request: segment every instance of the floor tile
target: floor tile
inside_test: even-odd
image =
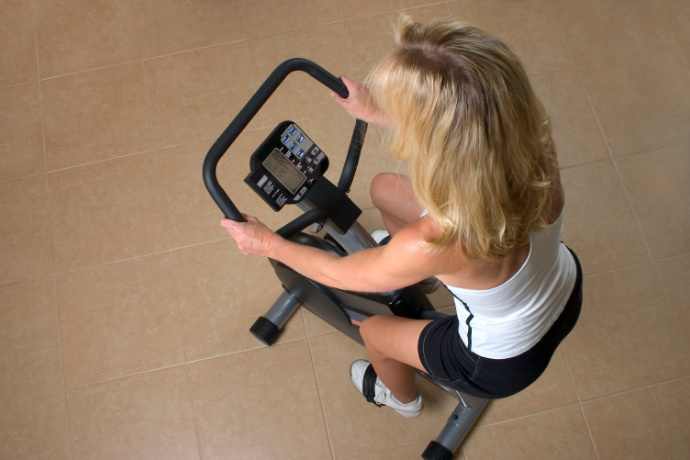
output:
[[[690,183],[688,179],[690,175],[690,143],[655,151],[618,158],[615,162],[628,195],[647,247],[652,258],[656,259],[690,251],[690,199]]]
[[[190,382],[202,453],[205,459],[249,458],[312,459],[322,459],[331,458],[328,439],[306,340],[189,364]]]
[[[594,62],[605,62],[609,59],[625,56],[630,56],[669,48],[673,42],[659,4],[645,0],[612,0],[605,2],[598,2],[594,0],[586,0],[578,2],[570,2],[562,0],[557,0],[552,3],[577,63]]]
[[[323,26],[315,27],[249,40],[248,45],[250,55],[252,59],[252,72],[257,82],[263,82],[278,65],[288,59],[296,57],[310,59],[335,76],[345,73],[356,67],[357,59],[346,23],[342,22]],[[311,118],[341,111],[340,107],[335,104],[330,96],[331,91],[323,85],[302,72],[297,72],[288,76],[262,109],[260,116],[265,126],[272,126],[286,119],[298,121],[307,118]],[[335,37],[325,41],[324,37]]]
[[[435,8],[440,6],[445,8],[441,1],[435,0],[343,0],[343,4],[347,18],[354,18],[384,14],[393,12],[395,15],[402,14],[408,14],[409,10],[412,10],[429,6]]]
[[[614,167],[610,161],[605,161],[564,169],[561,173],[566,199],[563,240],[579,255],[585,275],[645,261],[648,257],[646,249]]]
[[[33,2],[24,0],[3,1],[0,7],[0,16],[4,19],[12,17],[12,21],[4,20],[3,25],[0,29],[0,41],[3,45],[0,51],[0,87],[21,83],[36,81],[37,77],[36,41],[35,37],[36,31]]]
[[[187,359],[191,361],[261,347],[261,343],[249,333],[249,329],[258,317],[265,314],[282,292],[280,281],[274,276],[272,268],[266,259],[244,256],[237,250],[234,242],[224,240],[217,242],[183,249],[172,252],[177,294],[180,304]],[[287,324],[278,341],[288,341],[304,337],[304,326],[300,315],[295,315]]]
[[[199,142],[161,150],[157,154],[163,194],[166,204],[166,219],[171,248],[178,248],[229,237],[219,223],[223,215],[205,187],[202,178],[202,163],[214,140]],[[221,186],[240,211],[258,217],[271,228],[281,227],[281,217],[265,204],[263,200],[242,181],[249,172],[248,168],[250,153],[260,145],[264,138],[264,131],[252,131],[242,135],[223,157],[218,165],[217,176]]]
[[[690,91],[688,91],[688,75],[678,48],[613,60],[597,64],[578,67],[578,72],[582,78],[610,149],[614,157],[676,145],[690,140]]]
[[[342,1],[345,14],[347,18],[369,17],[369,16],[387,13],[390,11],[393,2],[390,0],[344,0]]]
[[[573,63],[571,54],[555,16],[547,0],[529,0],[518,2],[506,2],[498,0],[460,0],[447,3],[451,13],[457,19],[471,24],[485,30],[507,44],[520,59],[529,75],[550,72],[570,67]]]
[[[598,453],[600,458],[613,459],[646,458],[685,459],[690,456],[690,433],[687,428],[690,424],[690,378],[682,379],[605,398],[583,404],[583,411]]]
[[[377,14],[379,15],[358,17],[351,19],[347,23],[357,60],[356,64],[344,72],[345,75],[357,81],[363,81],[370,71],[393,49],[394,43],[393,33],[394,25],[397,21],[397,15]],[[368,4],[373,6],[376,2],[365,2]]]
[[[43,131],[40,94],[38,84],[23,85],[0,89],[0,106],[4,108],[0,114],[0,137],[3,141],[0,145],[0,181],[10,180],[26,176],[45,172],[45,164],[43,142]]]
[[[584,302],[579,322],[564,344],[563,350],[580,400],[585,401],[687,375],[690,371],[690,360],[673,311],[667,301],[652,265],[642,264],[622,269],[585,277],[584,284]]]
[[[135,63],[43,81],[41,85],[43,100],[47,168],[50,171],[149,150],[154,148],[146,89],[145,77],[141,63]]]
[[[558,349],[545,373],[532,385],[516,395],[503,399],[491,401],[478,421],[478,426],[486,425],[563,407],[578,403],[577,397],[567,365],[561,351]]]
[[[348,378],[349,365],[365,351],[306,310],[296,311],[274,347],[264,347],[248,330],[278,297],[282,288],[267,260],[242,256],[218,222],[222,215],[203,186],[201,167],[208,149],[276,66],[290,57],[308,57],[335,75],[345,74],[360,82],[393,43],[392,27],[402,13],[421,21],[439,18],[470,21],[497,35],[517,53],[551,116],[567,198],[564,241],[578,251],[586,274],[584,311],[573,333],[564,341],[545,374],[532,387],[509,399],[492,401],[456,458],[688,458],[688,388],[690,341],[687,300],[690,270],[686,189],[690,130],[690,3],[686,0],[623,0],[568,2],[564,0],[229,0],[224,2],[176,0],[5,0],[0,7],[0,270],[0,458],[147,458],[270,458],[390,460],[417,458],[445,422],[456,402],[422,379],[419,383],[427,407],[420,419],[408,420],[365,403]],[[220,183],[240,209],[277,228],[301,213],[294,205],[274,214],[243,182],[250,154],[279,120],[294,119],[324,148],[332,161],[328,177],[336,182],[354,121],[330,97],[330,91],[302,72],[290,76],[217,166]],[[351,197],[364,211],[360,221],[368,231],[383,226],[369,196],[370,181],[379,171],[407,172],[403,162],[386,157],[386,129],[370,126]],[[443,312],[454,314],[453,298],[442,288],[429,298]]]
[[[197,459],[199,454],[186,368],[183,366],[68,390],[67,395],[72,452],[72,458],[76,460],[87,458],[112,459],[151,459],[155,458],[176,459]]]
[[[131,1],[121,0],[108,1],[104,0],[72,0],[61,2],[49,0],[36,0],[36,14],[40,76],[43,78],[100,67],[111,66],[142,58],[137,29],[135,4]]]
[[[588,459],[597,458],[579,405],[564,408],[506,422],[478,428],[472,431],[464,445],[467,460],[495,459],[499,458],[522,459],[548,458],[569,459]]]
[[[0,349],[4,351],[0,356],[0,403],[63,390],[64,388],[54,284],[54,278],[50,277],[35,281],[0,287]]]
[[[678,44],[690,44],[690,5],[683,0],[661,0],[660,4],[667,20]]]
[[[350,458],[354,460],[394,460],[415,459],[420,458],[420,453],[424,452],[428,444],[427,442],[417,442],[417,443],[370,453],[355,457]],[[453,458],[461,459],[465,459],[460,450]]]
[[[185,362],[184,356],[181,320],[175,298],[169,259],[167,254],[133,260],[80,271],[57,277],[58,300],[66,385],[70,387],[119,377]]]
[[[9,182],[0,183],[0,245],[0,285],[29,280],[53,274],[53,267],[48,196],[45,175],[40,175]]]
[[[358,56],[358,61],[355,66],[347,70],[346,76],[358,80],[362,80],[394,46],[393,30],[400,17],[404,15],[409,16],[412,20],[423,22],[438,19],[450,19],[451,17],[448,7],[445,3],[438,3],[378,15],[359,17],[355,14],[348,24],[354,49]],[[376,2],[366,2],[369,6],[359,5],[359,9],[372,8],[382,9],[384,13],[389,10],[387,0],[386,5],[378,6]],[[391,2],[390,10],[394,9],[393,2]],[[355,1],[352,5],[359,4]],[[421,4],[426,2],[416,2]]]
[[[137,14],[142,51],[144,58],[157,56],[224,43],[241,40],[243,36],[242,26],[236,0],[221,2],[206,1],[202,2],[190,2],[183,0],[136,0]]]
[[[685,66],[688,71],[688,75],[690,78],[690,44],[686,44],[688,45],[682,45],[679,47]]]
[[[685,342],[688,349],[690,349],[690,304],[687,299],[690,298],[690,253],[686,253],[681,255],[657,261],[654,264],[662,286],[666,295],[666,298],[675,315],[675,321]]]
[[[245,36],[250,39],[263,36],[295,31],[308,27],[313,27],[344,20],[344,12],[340,0],[295,0],[288,2],[277,0],[239,0],[239,7]]]
[[[566,70],[531,77],[532,84],[550,116],[560,166],[565,167],[608,159],[609,153],[600,128],[583,86],[576,72],[572,70]]]
[[[167,249],[163,204],[160,193],[154,153],[140,154],[49,174],[51,201],[52,231],[55,248],[56,271],[60,273],[101,264],[159,252]]]
[[[64,392],[51,394],[0,405],[0,458],[7,459],[27,459],[66,460],[70,459],[69,430],[68,426]]]
[[[253,84],[245,42],[237,42],[229,44],[173,55],[146,61],[145,66],[153,123],[157,147],[166,147],[206,139],[215,139],[220,135],[248,100],[253,89]],[[260,125],[249,125],[255,128]]]
[[[329,324],[322,320],[317,316],[305,308],[302,308],[300,311],[302,312],[306,335],[308,337],[312,337],[329,333],[334,333],[338,331]]]
[[[421,378],[417,379],[419,391],[423,396],[425,407],[421,416],[413,419],[407,419],[387,408],[380,409],[366,402],[349,379],[349,370],[351,363],[357,359],[366,357],[366,352],[362,347],[342,334],[328,334],[309,339],[319,388],[323,403],[323,410],[331,440],[335,458],[347,458],[369,452],[382,450],[418,441],[431,441],[439,434],[449,416],[457,404],[457,400]]]

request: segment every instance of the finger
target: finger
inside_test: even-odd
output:
[[[340,78],[346,86],[350,87],[351,86],[354,84],[356,84],[356,82],[345,75],[341,75]]]
[[[220,225],[223,227],[228,228],[226,229],[234,228],[237,223],[233,220],[225,218],[224,218],[220,221]]]

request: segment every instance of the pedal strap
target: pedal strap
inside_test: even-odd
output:
[[[382,405],[378,403],[374,400],[375,394],[376,382],[378,377],[372,365],[370,364],[365,371],[363,377],[362,388],[362,392],[368,402],[372,403],[379,407]]]

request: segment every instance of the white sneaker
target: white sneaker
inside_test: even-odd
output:
[[[388,237],[389,237],[389,235],[388,231],[384,230],[376,230],[371,233],[372,238],[376,241],[377,244],[381,244],[382,241]]]
[[[398,401],[376,375],[370,363],[365,360],[357,360],[351,366],[350,371],[351,379],[359,391],[366,397],[367,401],[379,406],[388,406],[405,417],[410,418],[416,417],[421,414],[423,407],[423,402],[421,397],[418,393],[416,399],[410,403],[404,404]]]

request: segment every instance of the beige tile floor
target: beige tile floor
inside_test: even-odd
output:
[[[364,351],[305,312],[298,313],[288,324],[278,344],[262,348],[246,330],[281,291],[266,262],[241,257],[218,225],[220,215],[202,186],[200,170],[204,153],[265,76],[282,60],[296,55],[313,59],[332,72],[360,78],[390,44],[389,21],[403,10],[417,19],[449,17],[470,21],[502,37],[521,57],[553,120],[567,196],[566,242],[579,252],[585,272],[585,305],[579,325],[557,353],[544,378],[518,396],[492,404],[457,455],[461,459],[690,459],[690,3],[685,0],[208,0],[6,0],[0,6],[0,459],[399,459],[416,458],[445,421],[453,401],[432,387],[421,385],[427,409],[419,419],[407,420],[365,404],[349,382],[348,365]],[[298,74],[281,87],[220,164],[221,180],[242,208],[277,227],[295,213],[273,214],[241,183],[248,153],[278,120],[298,119],[339,165],[352,121],[333,104],[326,89]],[[401,166],[384,158],[374,129],[353,194],[371,228],[380,224],[367,195],[367,185],[375,173]],[[440,308],[451,304],[444,294],[433,297]]]

